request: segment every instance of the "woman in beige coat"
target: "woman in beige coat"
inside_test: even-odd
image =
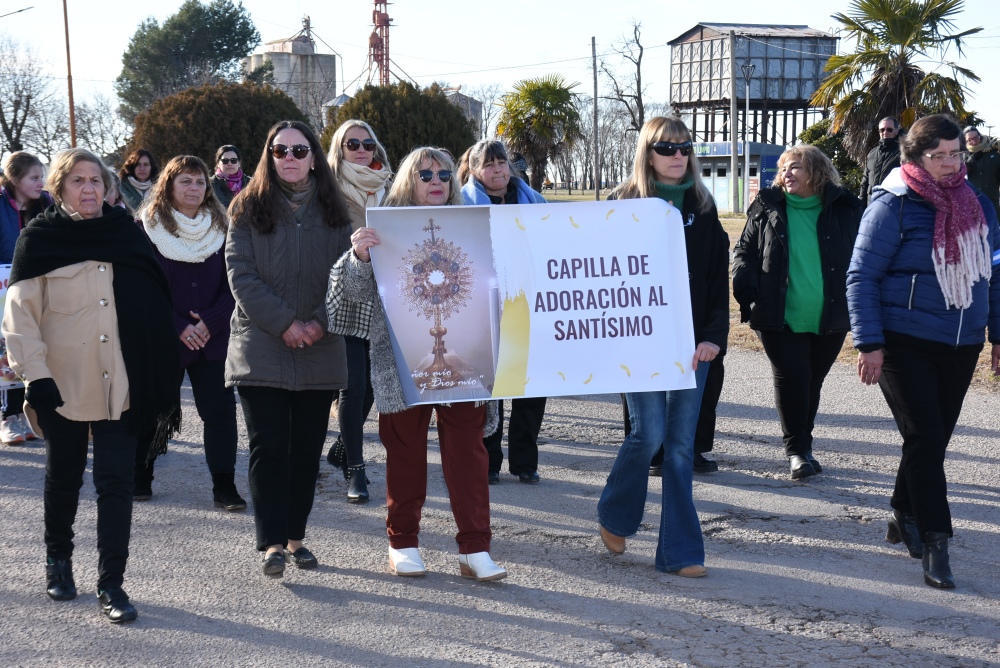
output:
[[[122,587],[129,548],[133,487],[133,465],[138,433],[154,432],[153,456],[164,449],[167,437],[179,427],[179,390],[176,380],[177,357],[167,282],[145,236],[125,210],[103,203],[111,175],[97,157],[82,148],[59,153],[51,167],[47,186],[57,202],[23,229],[15,249],[3,323],[12,368],[27,381],[26,403],[37,412],[36,420],[46,440],[46,467],[44,493],[47,593],[54,600],[70,600],[77,594],[72,571],[73,529],[91,434],[93,442],[93,478],[97,493],[98,598],[103,612],[112,623],[133,621],[138,615]]]

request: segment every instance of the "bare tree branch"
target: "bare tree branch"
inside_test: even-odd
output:
[[[629,38],[622,37],[622,43],[611,48],[624,59],[634,71],[624,76],[620,76],[614,73],[607,63],[602,60],[600,66],[610,84],[612,93],[604,98],[618,102],[626,108],[631,120],[631,128],[637,131],[641,128],[645,121],[645,107],[643,97],[645,91],[642,82],[642,63],[644,48],[641,43],[641,23],[637,21],[632,23],[633,31],[633,36]]]
[[[42,77],[41,65],[30,49],[21,50],[18,44],[9,38],[3,37],[0,41],[0,129],[5,150],[13,152],[25,149],[22,136],[26,126],[31,118],[35,105],[48,94],[48,80]]]

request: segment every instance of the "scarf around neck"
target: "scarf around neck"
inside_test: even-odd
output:
[[[359,165],[342,160],[338,168],[338,182],[342,192],[348,200],[355,202],[365,209],[379,206],[383,198],[388,182],[392,176],[391,172],[386,168],[374,169],[372,167]]]
[[[289,183],[284,181],[278,177],[277,182],[293,213],[310,201],[315,191],[316,183],[314,176],[311,172],[308,178],[304,183],[296,184]]]
[[[236,173],[229,175],[218,169],[216,172],[216,176],[225,181],[229,189],[234,195],[239,193],[243,186],[243,178],[244,174],[241,168]]]
[[[975,193],[966,181],[966,166],[962,163],[959,172],[937,181],[922,167],[915,163],[907,163],[901,166],[902,179],[907,186],[934,206],[935,216],[932,250],[932,261],[947,307],[968,308],[972,302],[972,285],[981,279],[989,279],[991,275],[991,249],[989,243],[989,231],[982,208]]]
[[[164,257],[177,261],[191,263],[201,263],[221,248],[225,241],[225,233],[213,225],[211,212],[206,208],[201,208],[194,218],[190,218],[174,208],[171,212],[177,227],[176,232],[169,232],[158,217],[150,211],[144,211],[142,217],[143,228],[150,240]]]
[[[9,283],[40,277],[56,269],[85,261],[109,262],[114,266],[113,292],[123,359],[125,364],[129,386],[130,407],[127,414],[131,433],[136,435],[155,433],[149,460],[166,451],[166,442],[180,427],[180,397],[177,376],[179,364],[177,340],[172,317],[171,293],[166,278],[145,237],[137,228],[130,214],[123,209],[105,204],[102,215],[98,218],[73,220],[58,206],[52,206],[26,226],[17,239]]]
[[[153,185],[153,180],[143,181],[139,181],[131,175],[127,177],[129,182],[141,193],[145,194],[148,189]]]

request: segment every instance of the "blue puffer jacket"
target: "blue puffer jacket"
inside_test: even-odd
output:
[[[874,350],[884,344],[884,331],[890,331],[950,345],[969,345],[983,342],[985,327],[989,324],[990,342],[1000,342],[1000,228],[990,200],[976,191],[990,230],[989,239],[993,254],[991,281],[981,280],[974,284],[972,305],[968,309],[947,308],[932,262],[932,243],[934,228],[935,210],[931,204],[906,187],[897,167],[886,179],[881,188],[877,189],[862,219],[847,278],[847,294],[854,345],[861,350]]]
[[[462,197],[466,205],[490,205],[491,201],[483,185],[475,178],[470,176],[469,180],[462,188]],[[546,203],[544,198],[521,179],[511,175],[510,180],[516,186],[518,204],[531,204]]]

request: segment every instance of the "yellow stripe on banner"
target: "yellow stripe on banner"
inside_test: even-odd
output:
[[[500,325],[500,336],[499,355],[493,392],[493,396],[523,396],[525,392],[530,342],[530,311],[526,295],[520,291],[513,300],[505,298]]]

